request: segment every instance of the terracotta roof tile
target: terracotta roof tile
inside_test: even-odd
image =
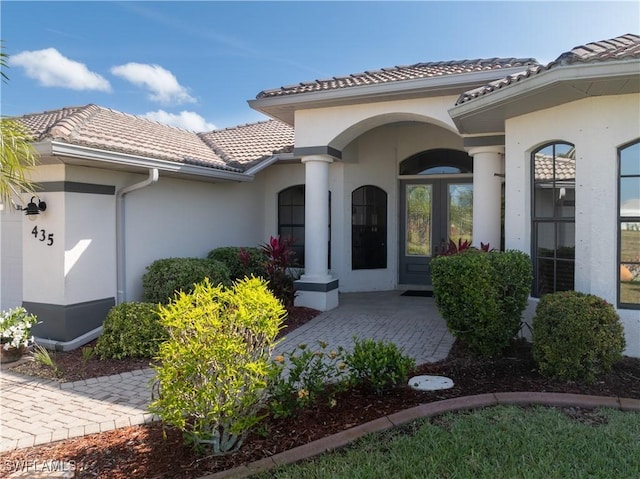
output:
[[[421,63],[405,66],[398,66],[344,76],[318,80],[262,91],[257,95],[256,99],[329,90],[333,90],[366,85],[386,83],[451,75],[524,66],[537,65],[536,59],[530,58],[491,58],[489,59],[482,59],[455,61]]]
[[[18,119],[26,126],[37,141],[49,138],[77,145],[193,165],[233,171],[243,171],[273,154],[292,151],[294,139],[293,128],[276,120],[267,121],[203,133],[195,133],[95,105],[73,107],[22,116]]]
[[[199,134],[200,138],[216,152],[227,164],[243,170],[257,163],[278,153],[292,152],[294,142],[294,129],[288,125],[276,120],[270,120],[262,122],[238,126]]]
[[[457,101],[456,105],[468,102],[474,99],[510,85],[524,80],[534,75],[565,65],[580,63],[588,63],[640,58],[640,36],[633,34],[627,34],[608,40],[594,42],[575,47],[570,51],[563,53],[555,60],[545,66],[537,65],[531,66],[519,73],[508,76],[462,94]]]

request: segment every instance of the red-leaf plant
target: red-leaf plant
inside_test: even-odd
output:
[[[464,243],[460,237],[457,245],[451,238],[448,243],[444,243],[440,250],[439,255],[442,256],[447,256],[460,253],[467,250],[478,249],[472,246],[470,241],[465,239]],[[490,252],[490,243],[481,243],[480,251],[485,252]]]

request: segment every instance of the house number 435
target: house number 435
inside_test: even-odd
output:
[[[42,242],[46,242],[47,246],[52,246],[54,242],[54,233],[47,233],[45,229],[40,229],[35,225],[31,233],[35,238]]]

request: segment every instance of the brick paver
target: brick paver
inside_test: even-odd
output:
[[[150,382],[154,373],[151,369],[68,383],[60,383],[14,374],[5,368],[0,373],[0,452],[149,422],[157,419],[146,411],[151,397]],[[276,350],[276,354],[292,349],[300,343],[307,343],[311,349],[318,348],[317,341],[325,341],[332,350],[340,346],[348,350],[353,346],[353,336],[394,342],[419,363],[439,360],[445,358],[453,342],[444,322],[439,316],[433,298],[403,297],[396,291],[386,292],[341,294],[339,308],[323,313],[308,323],[291,332]]]

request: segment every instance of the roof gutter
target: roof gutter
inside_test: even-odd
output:
[[[247,170],[246,170],[245,174],[250,175],[254,175],[259,172],[271,165],[278,162],[293,162],[299,158],[291,153],[280,153],[272,156],[260,162]]]
[[[159,176],[159,172],[157,168],[151,168],[148,173],[149,175],[147,179],[120,189],[116,193],[116,264],[117,286],[117,294],[116,305],[126,301],[126,274],[125,270],[126,262],[125,221],[125,195],[134,191],[142,189],[154,184],[158,181]]]
[[[253,181],[253,177],[245,173],[223,170],[212,167],[205,167],[133,155],[123,153],[111,152],[95,148],[71,144],[51,139],[49,150],[43,142],[36,144],[37,150],[42,153],[67,156],[75,158],[86,159],[101,163],[125,166],[130,166],[148,169],[154,168],[160,171],[231,181],[246,182]]]

